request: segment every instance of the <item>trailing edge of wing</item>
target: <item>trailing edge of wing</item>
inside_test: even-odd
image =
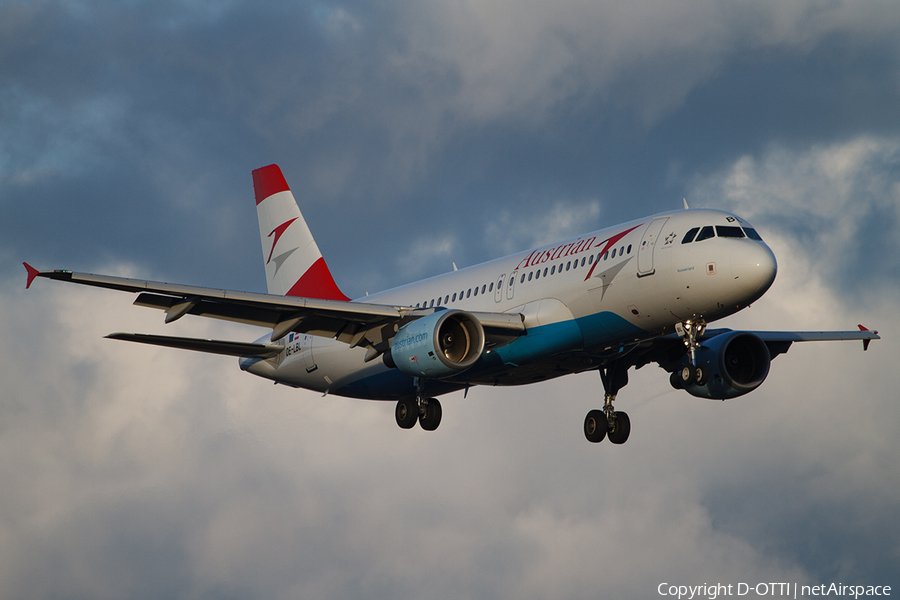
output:
[[[166,336],[132,333],[115,333],[104,336],[109,339],[128,341],[152,345],[240,357],[270,358],[280,353],[284,348],[279,345],[252,343],[247,343],[219,340]]]

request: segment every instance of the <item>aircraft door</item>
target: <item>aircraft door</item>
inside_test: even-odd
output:
[[[512,272],[508,281],[507,290],[507,299],[512,300],[514,296],[514,291],[517,279],[518,271],[516,270]]]
[[[495,302],[500,302],[502,299],[502,288],[503,284],[506,274],[501,274],[498,278],[496,286],[495,297]]]
[[[653,220],[645,231],[637,254],[638,272],[638,277],[648,276],[655,273],[654,260],[654,250],[662,229],[668,217]]]

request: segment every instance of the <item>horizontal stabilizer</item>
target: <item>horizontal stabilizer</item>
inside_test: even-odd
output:
[[[121,340],[174,348],[240,357],[270,358],[280,353],[285,347],[276,345],[192,338],[130,333],[114,333],[104,337],[111,339]]]

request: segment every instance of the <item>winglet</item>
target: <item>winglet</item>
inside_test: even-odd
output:
[[[865,352],[868,349],[871,339],[863,339],[863,348]],[[858,325],[859,330],[865,332],[869,332],[870,330],[859,323]],[[871,332],[876,336],[879,334],[876,330]]]
[[[26,262],[22,262],[27,271],[27,278],[26,289],[30,288],[31,285],[35,278],[39,275],[39,271],[30,265]]]

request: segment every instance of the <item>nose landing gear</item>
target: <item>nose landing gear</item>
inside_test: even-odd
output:
[[[688,320],[675,325],[676,332],[683,337],[688,353],[690,362],[682,367],[680,371],[676,371],[677,375],[673,377],[673,385],[677,382],[681,388],[694,384],[701,386],[705,385],[708,379],[708,367],[696,364],[696,350],[700,345],[699,339],[705,331],[707,324],[701,319],[697,321]]]

